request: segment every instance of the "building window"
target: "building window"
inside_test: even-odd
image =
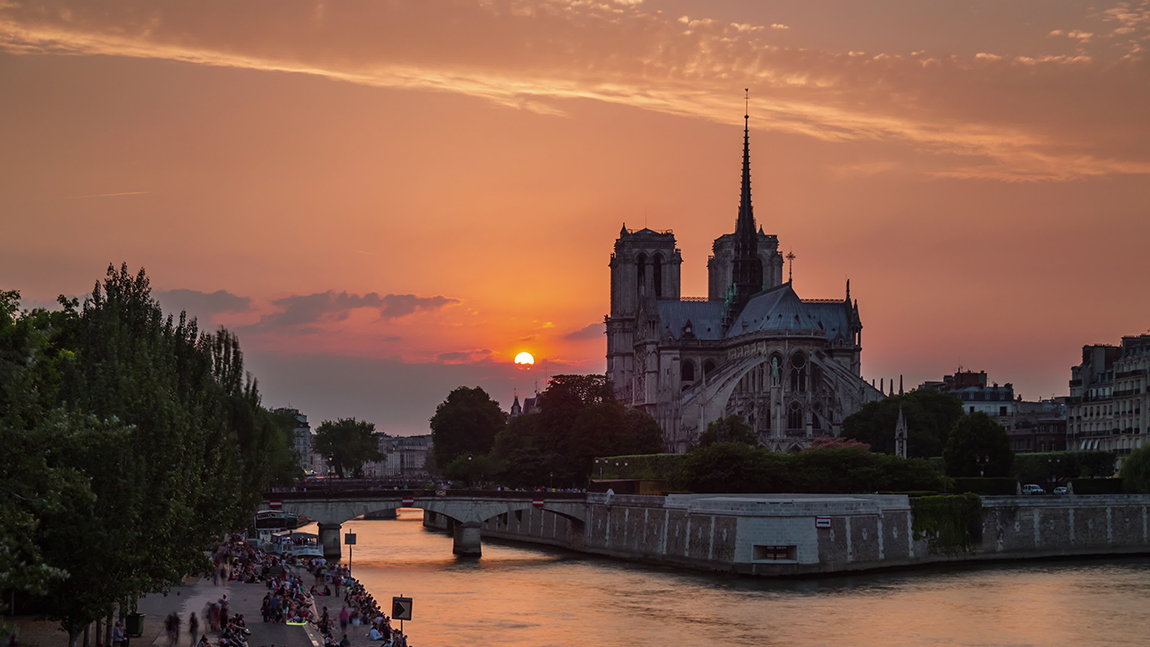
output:
[[[803,429],[804,427],[802,405],[796,401],[791,403],[788,412],[788,423],[787,425],[789,429]]]
[[[791,369],[791,390],[794,392],[806,392],[806,379],[807,373],[805,356],[800,352],[796,352],[790,357]]]
[[[1000,406],[999,411],[999,416],[1006,416],[1007,414],[1007,407],[1005,406]]]
[[[761,545],[753,545],[753,559],[756,561],[772,561],[795,560],[797,556],[796,546],[781,546],[775,545],[771,546]]]
[[[687,383],[695,381],[695,366],[693,362],[689,360],[682,361],[681,370],[681,380],[684,384],[685,387]]]

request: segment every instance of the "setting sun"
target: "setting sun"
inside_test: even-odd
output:
[[[514,359],[515,364],[524,365],[533,365],[535,360],[531,354],[527,352],[520,352]]]

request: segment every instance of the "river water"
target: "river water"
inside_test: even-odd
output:
[[[352,557],[353,573],[387,610],[393,595],[414,597],[413,621],[404,624],[412,647],[673,646],[813,646],[817,645],[888,646],[956,645],[1003,646],[1150,645],[1150,558],[1018,563],[1006,565],[960,567],[803,580],[762,580],[646,566],[531,546],[484,543],[482,559],[457,559],[449,536],[423,529],[421,510],[401,510],[396,520],[346,522],[342,530],[359,535]]]

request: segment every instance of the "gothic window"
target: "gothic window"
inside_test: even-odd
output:
[[[641,295],[645,292],[645,283],[647,258],[645,254],[640,254],[637,258],[637,280],[638,290]]]
[[[681,380],[686,387],[686,384],[695,380],[695,366],[693,362],[688,360],[682,362],[681,369]]]
[[[787,425],[788,429],[795,430],[804,428],[802,404],[797,401],[795,401],[790,404],[788,412],[788,420]]]
[[[653,262],[653,277],[655,297],[658,298],[662,298],[662,255],[655,255]]]
[[[790,363],[790,386],[792,392],[806,392],[807,373],[806,359],[802,352],[796,352],[791,356]]]
[[[716,363],[712,360],[707,360],[703,366],[703,374],[704,378],[710,376],[716,368]]]

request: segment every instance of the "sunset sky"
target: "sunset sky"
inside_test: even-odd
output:
[[[706,296],[706,258],[713,238],[733,230],[738,207],[744,88],[749,88],[754,205],[757,221],[795,255],[794,286],[803,298],[840,298],[848,277],[863,319],[863,377],[905,377],[908,388],[963,367],[987,372],[1028,399],[1068,393],[1067,381],[1085,343],[1112,343],[1150,328],[1150,0],[1084,2],[1049,0],[779,0],[690,2],[683,0],[270,1],[0,0],[0,289],[20,289],[29,307],[88,292],[110,263],[146,268],[162,304],[237,331],[268,406],[295,405],[312,419],[358,416],[393,434],[425,433],[435,406],[457,385],[482,386],[506,408],[550,373],[603,371],[610,253],[621,226],[674,230],[683,256],[683,295]],[[520,350],[538,358],[532,370],[512,364]]]

